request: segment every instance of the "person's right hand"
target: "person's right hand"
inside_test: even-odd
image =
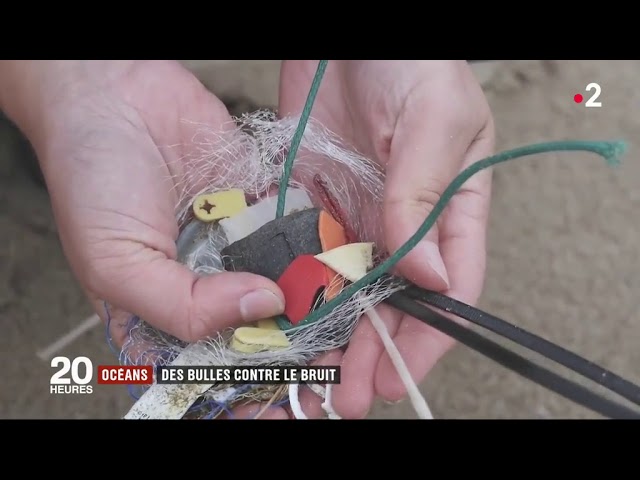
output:
[[[415,234],[455,177],[472,164],[493,153],[495,132],[490,109],[480,85],[465,61],[347,61],[330,61],[314,107],[313,117],[345,142],[377,163],[385,172],[383,201],[378,210],[367,191],[362,193],[359,215],[367,227],[367,241],[374,241],[377,248],[393,253]],[[441,292],[470,304],[477,302],[483,288],[486,256],[486,229],[489,216],[491,193],[491,170],[486,170],[467,181],[449,203],[435,226],[398,264],[394,272],[424,288]],[[344,354],[332,352],[334,362],[342,366],[342,381],[333,391],[333,404],[337,413],[345,418],[365,418],[377,396],[392,402],[406,397],[406,387],[366,314],[359,323]],[[434,366],[454,345],[453,339],[434,328],[385,305],[377,308],[415,383],[421,382]],[[319,61],[296,60],[283,63],[279,109],[282,115],[300,114]],[[309,415],[321,413],[318,397],[306,388],[304,405]]]
[[[180,182],[186,151],[194,133],[184,120],[219,128],[232,121],[225,106],[179,63],[171,61],[111,61],[89,62],[6,62],[0,65],[0,105],[30,139],[38,155],[48,188],[62,244],[68,260],[80,283],[94,303],[97,312],[105,319],[104,301],[121,311],[135,314],[157,328],[186,341],[195,341],[225,328],[282,313],[284,305],[283,294],[274,282],[258,275],[230,272],[200,277],[176,261],[176,238],[179,232],[174,210],[182,191],[193,187]],[[112,319],[114,341],[121,346],[125,333],[122,325],[130,318]],[[174,145],[186,145],[176,149],[160,148]],[[277,415],[287,417],[281,409]]]

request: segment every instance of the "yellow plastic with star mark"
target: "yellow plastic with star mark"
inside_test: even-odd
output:
[[[232,189],[223,191],[197,196],[192,205],[194,214],[199,221],[210,222],[231,217],[239,213],[247,207],[244,191],[238,189]]]

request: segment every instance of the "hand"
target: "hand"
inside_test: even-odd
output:
[[[277,285],[265,278],[247,273],[225,273],[200,278],[176,261],[176,239],[179,231],[174,211],[183,189],[193,187],[179,182],[193,132],[183,119],[219,128],[232,121],[224,105],[177,62],[152,61],[118,62],[28,62],[0,64],[0,99],[3,108],[19,125],[34,144],[46,179],[62,243],[68,259],[80,283],[94,303],[97,312],[105,319],[104,300],[122,312],[133,312],[150,324],[183,340],[194,341],[227,327],[282,313],[284,300]],[[124,339],[127,317],[112,319],[114,341],[121,345]],[[178,149],[162,148],[175,145],[185,145]],[[15,89],[24,84],[25,90]]]
[[[383,236],[380,240],[391,253],[407,241],[424,221],[447,186],[461,170],[492,153],[494,146],[494,128],[491,113],[481,89],[465,61],[330,61],[315,102],[312,117],[337,134],[346,142],[385,168],[386,175],[382,216],[369,218],[382,218]],[[398,264],[398,273],[424,288],[440,291],[471,304],[476,302],[482,291],[485,267],[485,235],[490,203],[491,173],[486,170],[471,178],[451,201],[437,224],[418,246]],[[369,320],[361,321],[342,359],[340,352],[331,352],[321,363],[342,364],[342,383],[333,389],[333,407],[343,418],[360,418],[367,415],[376,394],[389,401],[399,401],[407,393]],[[382,305],[377,307],[414,380],[419,383],[434,365],[454,345],[452,339],[417,320]],[[281,115],[298,115],[302,111],[318,61],[284,61],[281,72],[279,111]],[[308,416],[320,415],[321,410],[316,395],[304,389],[300,399]]]

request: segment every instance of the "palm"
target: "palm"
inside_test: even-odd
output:
[[[71,105],[67,121],[61,123],[60,147],[51,148],[48,154],[60,158],[75,158],[73,162],[54,162],[62,167],[47,173],[53,203],[61,228],[65,249],[70,251],[74,269],[94,300],[111,302],[114,297],[120,298],[120,307],[134,306],[138,300],[140,279],[145,276],[145,270],[158,258],[176,258],[175,241],[178,231],[175,209],[185,190],[193,187],[182,180],[194,129],[188,121],[206,124],[216,128],[230,119],[225,107],[200,84],[190,73],[174,63],[150,62],[136,67],[104,87],[106,94],[87,97]],[[158,310],[171,310],[174,305],[162,305],[163,297],[158,297]],[[131,275],[132,264],[141,266],[135,277]]]
[[[375,159],[377,152],[372,143],[365,124],[359,121],[363,118],[363,110],[359,101],[362,96],[370,96],[375,103],[379,93],[368,89],[364,91],[353,89],[345,80],[347,73],[343,64],[330,62],[324,77],[313,108],[312,117],[340,136],[349,144],[366,154]],[[306,61],[304,62],[288,62],[283,65],[280,82],[279,110],[281,115],[299,114],[304,106],[318,62]]]
[[[382,167],[386,167],[394,119],[392,115],[384,117],[375,112],[385,112],[385,98],[378,84],[370,82],[361,82],[360,78],[375,72],[357,71],[345,71],[345,65],[333,66],[329,64],[315,102],[312,117],[339,136],[348,144],[378,163]],[[336,387],[336,397],[349,398],[348,402],[340,402],[341,414],[358,417],[365,413],[375,392],[401,391],[403,387],[398,381],[388,358],[381,362],[383,349],[370,322],[361,322],[353,337],[343,359],[342,367],[344,383]],[[317,62],[294,62],[283,65],[281,76],[279,108],[281,115],[297,114],[301,112],[307,97],[309,86],[315,73]],[[361,212],[367,217],[365,223],[370,225],[369,232],[378,245],[384,247],[385,233],[379,205],[372,211]],[[384,306],[379,306],[378,311],[393,336],[401,323],[410,325],[416,321]],[[307,409],[313,410],[313,398],[311,394],[307,398]],[[336,352],[331,352],[331,357],[336,360]],[[363,201],[362,205],[371,205],[371,202]]]
[[[365,221],[378,233],[370,237],[381,247],[394,251],[413,235],[439,197],[446,184],[463,168],[489,154],[492,148],[492,128],[489,111],[479,86],[465,62],[424,62],[414,61],[332,62],[328,66],[311,115],[342,138],[348,144],[379,164],[387,174],[382,212],[364,211]],[[437,290],[450,289],[448,293],[473,303],[479,294],[484,270],[484,233],[489,200],[490,173],[473,179],[466,186],[466,193],[453,199],[441,219],[420,244],[398,264],[397,272],[424,287]],[[406,391],[370,322],[366,321],[359,325],[342,360],[343,384],[336,388],[335,401],[344,416],[357,417],[365,415],[376,393],[388,399],[401,399]],[[451,339],[410,317],[402,315],[385,306],[379,306],[379,312],[414,378],[421,379],[453,343]],[[297,115],[302,111],[318,61],[286,61],[281,69],[280,115]],[[334,361],[339,361],[338,353],[332,353]]]
[[[339,136],[345,143],[384,167],[387,159],[380,147],[372,140],[376,135],[364,119],[368,118],[368,106],[363,108],[362,98],[369,98],[375,105],[380,97],[375,88],[358,89],[352,80],[359,75],[348,64],[337,62],[330,62],[314,104],[312,118]],[[281,116],[292,115],[299,115],[305,104],[311,83],[317,67],[317,62],[311,61],[302,62],[285,62],[281,72],[280,87],[279,112]],[[374,240],[379,247],[384,247],[384,235],[380,224],[377,220],[381,214],[379,206],[368,197],[370,193],[359,189],[359,216],[365,229],[363,233],[367,240]],[[352,172],[341,166],[332,165],[331,169],[340,169],[339,175],[354,176]],[[317,170],[327,174],[327,165],[318,165]],[[361,180],[355,178],[351,185],[358,185]],[[309,185],[311,192],[315,190],[314,185]],[[302,180],[310,183],[308,178]],[[294,177],[296,172],[294,162]]]

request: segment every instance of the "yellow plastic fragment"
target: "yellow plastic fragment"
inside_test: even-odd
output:
[[[275,319],[271,318],[266,318],[268,319],[263,319],[258,321],[257,323],[257,327],[260,328],[270,330],[280,330],[280,329]]]
[[[289,340],[283,331],[279,330],[249,327],[240,327],[235,330],[231,343],[231,347],[236,350],[243,353],[256,353],[262,351],[281,349],[289,346]]]
[[[315,258],[351,282],[355,282],[365,276],[367,272],[373,265],[373,243],[365,242],[367,243],[354,243],[343,245],[315,256]]]
[[[194,214],[198,219],[204,222],[210,222],[221,219],[231,217],[239,213],[247,207],[247,205],[244,192],[238,188],[214,193],[200,195],[194,201],[192,206]]]

